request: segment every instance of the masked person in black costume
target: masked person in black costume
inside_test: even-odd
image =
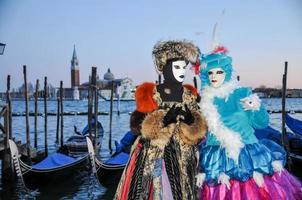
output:
[[[206,130],[206,125],[204,119],[199,111],[197,103],[197,92],[195,88],[189,85],[183,85],[186,70],[189,63],[195,64],[199,56],[199,50],[196,46],[189,42],[183,41],[166,41],[155,44],[153,51],[153,55],[156,67],[158,72],[163,74],[164,78],[164,83],[159,85],[152,83],[145,83],[138,87],[135,95],[136,99],[136,108],[131,117],[131,130],[135,132],[139,135],[133,147],[129,161],[125,169],[116,193],[115,199],[173,199],[177,200],[190,199],[196,199],[196,191],[195,178],[198,162],[196,145],[204,135]]]

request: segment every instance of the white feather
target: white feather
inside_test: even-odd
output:
[[[225,9],[223,9],[221,15],[220,14],[220,18],[214,25],[212,35],[212,43],[210,48],[212,49],[210,51],[216,50],[214,49],[219,46],[219,40],[218,29],[218,25],[222,23],[221,22],[223,18],[225,13]]]
[[[196,185],[200,188],[201,188],[205,180],[206,175],[204,174],[206,173],[199,173],[195,176],[196,180]]]
[[[218,178],[218,183],[223,184],[225,184],[229,190],[230,188],[231,184],[230,186],[230,180],[229,182],[230,178],[230,177],[224,173],[221,173]]]
[[[282,162],[283,161],[277,160],[276,160],[272,162],[272,165],[274,172],[278,172],[279,174],[280,176],[281,174],[284,169]]]
[[[261,187],[262,187],[262,186],[264,182],[263,174],[262,174],[258,172],[254,171],[253,174],[253,178],[258,186]]]
[[[212,38],[212,42],[211,49],[213,50],[219,45],[218,40],[218,36],[217,29],[218,23],[216,22],[213,29]]]
[[[220,87],[216,88],[208,86],[205,87],[202,93],[201,98],[200,107],[206,120],[209,132],[214,135],[216,139],[220,142],[220,147],[225,148],[227,156],[232,159],[237,163],[240,152],[244,145],[241,140],[240,134],[227,128],[220,119],[220,116],[215,105],[213,104],[214,97],[223,98],[227,99],[230,94],[232,94],[235,89],[239,88],[238,82],[235,80],[231,80]]]

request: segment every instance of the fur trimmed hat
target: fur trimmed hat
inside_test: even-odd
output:
[[[170,40],[172,41],[161,41],[156,44],[155,45],[152,52],[154,62],[158,71],[161,72],[163,71],[163,67],[167,64],[168,61],[174,59],[183,59],[193,64],[197,63],[199,60],[199,56],[200,52],[199,48],[192,43],[184,40],[182,41]]]

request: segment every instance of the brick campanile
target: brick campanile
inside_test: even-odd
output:
[[[78,61],[75,48],[75,44],[74,46],[73,55],[71,62],[71,88],[77,87],[80,86],[80,79],[79,68]]]

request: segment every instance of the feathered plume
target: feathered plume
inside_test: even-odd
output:
[[[218,46],[214,49],[212,53],[222,53],[227,54],[228,53],[228,49],[225,47],[221,45]]]
[[[218,22],[215,23],[212,34],[212,43],[211,47],[212,45],[211,49],[213,50],[220,46],[219,44],[218,31],[218,25],[220,20],[220,24],[222,20],[222,17],[223,19],[225,13],[225,9],[224,9],[221,14],[220,19],[219,21],[218,19]]]
[[[218,40],[218,36],[217,32],[219,32],[217,30],[218,22],[216,22],[213,29],[212,36],[212,49],[215,49],[219,44]]]

